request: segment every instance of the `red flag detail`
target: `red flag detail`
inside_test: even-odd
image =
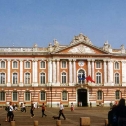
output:
[[[90,81],[94,83],[95,83],[94,79],[93,81],[90,75],[86,77],[87,82]]]

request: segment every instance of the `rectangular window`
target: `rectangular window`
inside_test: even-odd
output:
[[[0,101],[5,101],[5,92],[0,92]]]
[[[13,84],[17,84],[17,73],[13,73]]]
[[[65,84],[66,82],[66,76],[62,76],[62,83]]]
[[[62,68],[67,68],[67,62],[66,61],[62,61]]]
[[[17,92],[13,92],[13,101],[17,101]]]
[[[101,62],[100,61],[96,61],[96,68],[101,68]]]
[[[116,91],[115,94],[115,99],[119,100],[120,98],[120,91]]]
[[[67,100],[67,93],[68,92],[64,91],[62,93],[62,100]]]
[[[41,92],[40,100],[45,100],[45,92]]]
[[[46,62],[42,61],[40,63],[40,68],[45,68],[45,63]]]
[[[5,73],[0,73],[0,84],[5,84]]]
[[[102,100],[102,91],[98,91],[97,94],[97,100]]]
[[[30,101],[30,92],[25,92],[25,101]]]

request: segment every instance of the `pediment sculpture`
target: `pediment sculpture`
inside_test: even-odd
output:
[[[93,45],[89,38],[81,33],[77,36],[74,36],[74,37],[71,43],[69,44],[74,44],[80,42],[82,42]]]
[[[70,49],[68,52],[71,53],[94,53],[96,52],[92,49],[88,47],[81,44],[82,45],[79,45]]]

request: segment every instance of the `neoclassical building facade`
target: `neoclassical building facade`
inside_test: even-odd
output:
[[[112,49],[108,42],[104,42],[103,47],[97,47],[93,45],[89,38],[81,33],[73,38],[69,45],[60,45],[58,41],[54,40],[52,45],[51,42],[47,48],[38,47],[37,44],[30,48],[12,47],[0,48],[0,105],[2,106],[6,105],[7,102],[11,101],[14,103],[20,104],[21,102],[25,102],[28,106],[32,102],[40,104],[45,103],[49,107],[56,107],[61,101],[65,106],[69,106],[72,102],[76,106],[88,106],[91,102],[94,107],[102,103],[106,106],[109,106],[110,102],[118,102],[121,97],[126,98],[126,51],[123,45],[121,45],[120,49]],[[90,75],[94,82],[88,81],[85,79]]]

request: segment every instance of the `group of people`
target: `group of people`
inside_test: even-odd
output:
[[[4,121],[11,122],[9,121],[14,121],[14,108],[12,104],[12,103],[11,101],[8,105],[8,106],[5,107],[5,109],[7,112],[6,120]],[[58,119],[60,119],[61,115],[64,119],[65,121],[66,119],[66,118],[64,114],[64,107],[62,103],[61,102],[59,108],[59,112]],[[35,104],[33,103],[31,103],[31,108],[30,111],[31,117],[32,119],[35,115],[34,116]],[[41,107],[42,117],[46,116],[44,117],[48,116],[45,114],[46,107],[44,103],[42,103],[42,109]],[[20,108],[21,106],[21,112],[26,112],[26,108],[25,103],[21,103]],[[75,110],[74,109],[73,103],[71,103],[71,111]],[[17,108],[16,109],[17,111]]]
[[[111,105],[110,109],[111,109],[108,113],[108,126],[126,126],[126,112],[125,99],[121,98],[119,102],[118,103],[118,104]]]

